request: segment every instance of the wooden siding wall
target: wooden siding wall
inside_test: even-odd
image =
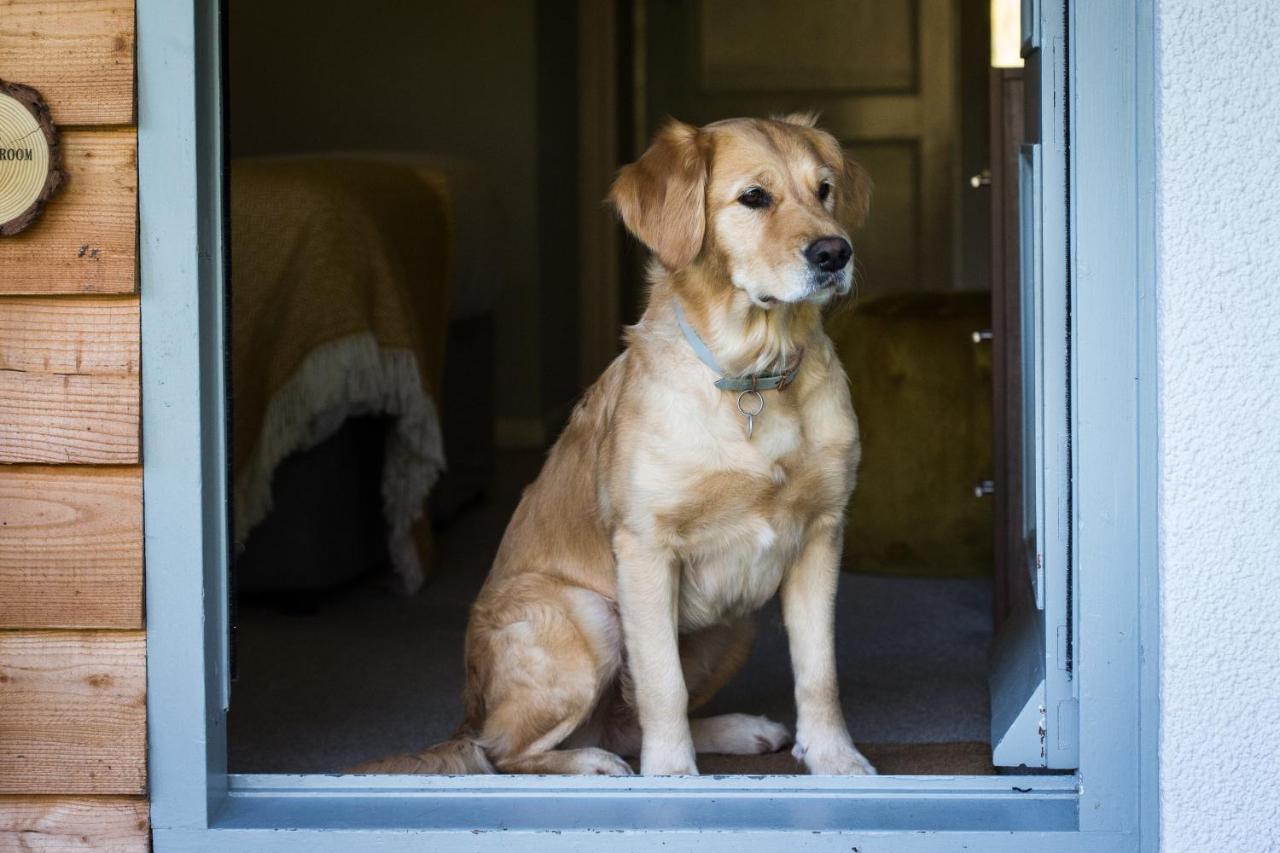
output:
[[[0,78],[33,85],[43,93],[62,132],[70,182],[39,222],[22,235],[0,239],[0,849],[145,851],[149,845],[146,775],[145,639],[143,609],[137,243],[134,0],[0,0]]]

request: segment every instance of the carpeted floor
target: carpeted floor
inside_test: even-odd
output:
[[[540,455],[505,454],[497,493],[489,503],[463,516],[437,537],[436,580],[416,598],[394,597],[374,579],[315,598],[240,602],[236,651],[238,678],[233,686],[229,728],[230,765],[235,772],[333,772],[370,759],[418,749],[449,734],[461,716],[462,642],[468,605],[483,578],[522,485],[536,473]],[[837,639],[844,705],[854,737],[881,772],[900,774],[990,774],[986,654],[990,639],[990,580],[895,578],[845,575],[840,589]],[[777,603],[761,613],[761,629],[753,655],[741,673],[700,714],[733,711],[764,714],[794,724],[791,673]],[[706,756],[698,762],[703,773],[796,773],[796,763],[785,753],[754,757]]]

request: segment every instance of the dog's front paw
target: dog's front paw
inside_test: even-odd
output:
[[[641,774],[647,776],[656,776],[699,775],[692,746],[686,748],[652,749],[642,746],[641,755]]]
[[[842,744],[804,749],[798,742],[793,751],[794,757],[803,761],[811,774],[816,775],[875,775],[876,771],[873,765],[851,744]]]

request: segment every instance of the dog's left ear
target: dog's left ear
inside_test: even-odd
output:
[[[864,167],[844,152],[842,156],[843,168],[836,203],[836,215],[842,225],[850,234],[862,227],[868,216],[873,185],[869,174]]]
[[[865,223],[868,214],[873,186],[869,173],[847,152],[835,137],[811,124],[806,126],[813,128],[816,133],[812,138],[820,155],[832,170],[838,172],[835,214],[842,227],[851,235]],[[798,125],[800,120],[812,120],[812,113],[780,119]]]
[[[705,198],[707,170],[697,128],[672,120],[661,129],[650,146],[638,161],[623,167],[613,185],[609,196],[628,229],[652,250],[667,269],[674,270],[689,265],[700,253],[705,233]]]

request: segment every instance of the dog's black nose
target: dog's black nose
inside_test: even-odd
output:
[[[852,255],[852,248],[846,239],[839,237],[825,237],[814,241],[805,250],[804,254],[811,265],[824,272],[836,273],[845,267]]]

